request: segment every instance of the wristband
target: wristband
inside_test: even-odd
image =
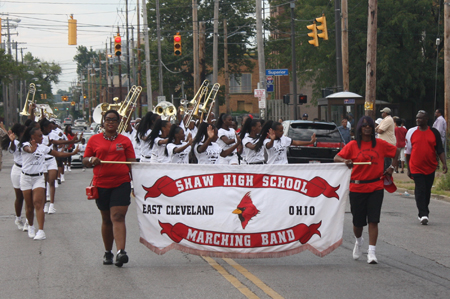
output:
[[[89,163],[93,164],[91,163],[94,163],[92,161],[94,157],[90,157],[89,159]]]
[[[395,167],[392,165],[391,165],[387,168],[391,168],[395,170]]]

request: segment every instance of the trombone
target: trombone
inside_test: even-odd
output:
[[[132,114],[136,105],[137,100],[141,94],[142,88],[143,87],[134,85],[130,88],[130,90],[126,98],[120,105],[119,109],[117,110],[119,114],[121,117],[121,121],[119,125],[117,130],[119,134],[125,131],[127,127]]]
[[[34,103],[34,99],[36,90],[35,84],[34,83],[30,83],[29,88],[26,99],[25,104],[23,108],[22,112],[20,112],[20,115],[26,116],[30,116],[29,111],[28,113],[30,103]],[[31,101],[29,100],[31,94],[32,96],[32,97]]]
[[[191,101],[185,100],[181,100],[180,103],[183,106],[179,109],[185,112],[189,119],[189,123],[188,121],[184,124],[187,129],[189,125],[189,124],[193,117],[193,114],[198,106],[201,100],[201,99],[207,91],[209,83],[209,80],[204,80],[201,85],[197,92],[194,96]],[[188,105],[192,106],[190,107],[192,108],[188,109]],[[197,109],[197,113],[196,117],[198,117],[198,111]],[[205,93],[205,89],[206,87],[206,91]]]
[[[220,86],[220,84],[219,83],[215,83],[212,88],[207,98],[204,103],[200,109],[201,113],[202,112],[200,121],[204,120],[208,121],[209,118],[213,108],[215,104],[215,100],[219,90]],[[208,111],[207,112],[206,108],[208,101],[212,98],[210,106]],[[206,114],[206,118],[204,118],[204,114],[205,112]]]

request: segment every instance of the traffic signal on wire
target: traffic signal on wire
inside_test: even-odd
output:
[[[300,94],[298,98],[299,98],[299,104],[306,104],[307,102],[307,95]]]
[[[121,56],[122,52],[121,36],[118,32],[117,35],[114,39],[114,50],[115,56]]]
[[[321,32],[322,33],[318,33],[318,37],[322,38],[324,40],[328,40],[328,35],[326,22],[326,18],[324,14],[323,13],[322,17],[316,18],[316,21],[319,23],[321,23],[321,25],[317,25],[317,30],[320,30]]]
[[[317,27],[315,22],[312,24],[307,26],[307,30],[308,29],[312,31],[309,33],[308,32],[308,36],[313,38],[314,39],[307,41],[311,44],[317,47],[319,46],[317,31]]]
[[[77,45],[77,20],[75,20],[73,19],[73,15],[71,15],[69,20],[68,21],[68,45]]]
[[[182,52],[181,41],[181,37],[178,31],[176,35],[174,35],[174,55],[177,56],[181,56]]]

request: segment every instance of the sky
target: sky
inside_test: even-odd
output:
[[[12,19],[20,19],[17,28],[10,31],[19,35],[11,35],[11,41],[18,41],[18,49],[23,48],[24,55],[28,52],[42,61],[55,62],[63,68],[59,83],[53,86],[53,91],[55,95],[58,89],[67,90],[77,78],[76,69],[76,63],[72,60],[76,54],[76,47],[82,45],[94,50],[105,49],[105,44],[116,34],[118,25],[122,36],[125,36],[126,13],[125,0],[0,0],[0,18],[2,18],[2,43],[6,43],[7,33],[4,20],[8,17]],[[128,0],[128,19],[129,27],[137,28],[137,1],[138,1],[142,12],[142,0],[132,0]],[[77,20],[78,30],[76,46],[68,46],[68,20],[71,14]],[[137,35],[136,28],[133,33]],[[21,57],[19,50],[19,62]]]

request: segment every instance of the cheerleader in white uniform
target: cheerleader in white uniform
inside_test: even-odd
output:
[[[235,130],[232,127],[232,118],[230,114],[222,113],[217,123],[218,131],[218,137],[217,144],[221,147],[223,151],[226,151],[234,146],[234,150],[225,157],[221,156],[219,158],[219,164],[224,164],[237,165],[239,164],[237,152],[237,149],[240,145],[240,139],[237,138]]]
[[[151,151],[151,158],[150,163],[170,163],[169,157],[165,155],[166,146],[168,141],[168,135],[170,131],[171,125],[170,121],[158,119],[155,124],[153,129],[148,138],[149,140]],[[158,133],[161,132],[161,134]]]
[[[191,149],[192,139],[190,133],[187,138],[187,142],[183,141],[186,139],[184,131],[180,126],[173,124],[171,127],[168,137],[168,142],[166,148],[165,154],[170,158],[170,163],[181,164],[189,164],[189,154]]]
[[[242,140],[242,152],[241,156],[243,159],[240,164],[264,164],[265,159],[264,154],[264,150],[261,149],[255,150],[258,141],[262,126],[261,125],[261,121],[257,119],[253,119],[248,117],[245,122],[240,132],[240,137]]]
[[[140,158],[139,162],[150,162],[151,158],[151,148],[149,144],[149,140],[148,136],[149,136],[155,123],[160,117],[159,115],[151,112],[148,112],[141,121],[137,129],[135,140],[139,146],[140,150],[140,156],[138,156],[136,151],[136,158]]]
[[[44,163],[45,159],[45,155],[50,155],[63,158],[76,154],[78,151],[78,147],[71,153],[65,153],[56,151],[49,147],[42,144],[43,135],[40,129],[32,127],[26,129],[21,140],[20,146],[22,147],[22,172],[20,180],[20,185],[26,204],[26,215],[29,225],[28,232],[28,236],[36,240],[42,240],[47,239],[44,230],[45,215],[43,209],[45,201],[45,182],[44,175],[45,167]],[[34,208],[36,212],[36,218],[38,223],[39,229],[36,234],[33,220],[34,222]]]

